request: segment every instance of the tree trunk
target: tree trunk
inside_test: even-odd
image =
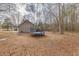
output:
[[[59,2],[59,30],[60,34],[64,34],[64,29],[63,24],[64,26],[63,21],[63,7],[62,5],[62,10],[60,9],[61,7]],[[62,11],[62,12],[61,13],[61,11]]]

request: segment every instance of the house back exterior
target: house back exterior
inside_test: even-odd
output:
[[[19,26],[19,32],[25,32],[23,33],[31,32],[31,29],[33,25],[29,20],[26,20],[22,22]]]

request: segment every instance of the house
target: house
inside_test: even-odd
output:
[[[25,33],[30,32],[33,25],[29,20],[23,20],[19,26],[18,28],[19,32],[21,32]]]

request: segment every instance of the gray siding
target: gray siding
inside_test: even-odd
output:
[[[22,26],[21,24],[19,28],[19,32],[30,32],[30,30],[32,26],[32,24],[28,22],[23,23]]]

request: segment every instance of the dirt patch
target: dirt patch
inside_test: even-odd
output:
[[[0,32],[0,39],[5,38],[7,38],[7,40],[1,41],[0,44],[0,55],[5,55],[3,56],[8,55],[21,55],[19,56],[24,55],[79,55],[79,33],[67,33],[66,31],[64,35],[60,35],[59,33],[46,32],[46,36],[40,37],[32,37],[31,34],[27,33],[17,35],[19,34],[15,32],[6,31],[4,32]]]

